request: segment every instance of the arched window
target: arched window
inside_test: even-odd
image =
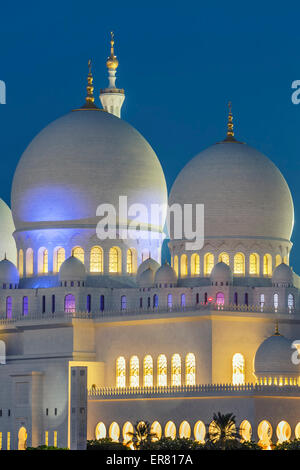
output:
[[[69,294],[65,296],[64,307],[64,311],[67,313],[74,313],[75,311],[75,296],[71,294]]]
[[[218,292],[216,296],[216,303],[219,305],[224,305],[224,293],[220,292]]]
[[[104,311],[105,302],[104,295],[100,295],[100,311]]]
[[[19,251],[18,263],[19,273],[20,277],[23,277],[24,271],[24,256],[23,251],[21,248]]]
[[[252,428],[250,422],[246,420],[243,420],[240,426],[240,434],[243,442],[246,441],[251,441],[252,432]]]
[[[28,297],[26,296],[23,297],[22,306],[22,312],[23,316],[29,315],[28,314]]]
[[[232,381],[233,385],[243,385],[245,382],[245,363],[243,355],[239,353],[235,353],[233,357],[232,362],[232,371],[233,369],[232,376]]]
[[[72,249],[72,256],[73,256],[79,260],[84,264],[84,249],[81,247],[77,246]]]
[[[130,387],[139,387],[139,360],[137,356],[132,356],[130,360]]]
[[[201,421],[197,421],[194,427],[194,436],[196,441],[200,443],[204,443],[205,442],[206,430],[205,424]]]
[[[38,251],[38,273],[41,274],[47,274],[48,272],[48,251],[45,247],[41,247]]]
[[[178,257],[179,256],[175,255],[174,260],[174,269],[176,273],[176,274],[178,278]]]
[[[89,314],[91,311],[91,294],[88,294],[87,296],[86,309]]]
[[[121,298],[121,310],[126,310],[127,308],[127,300],[126,295],[122,295]]]
[[[133,424],[132,426],[131,422],[128,421],[124,424],[122,433],[123,435],[123,444],[125,445],[129,443],[132,439],[132,436],[134,432]]]
[[[98,246],[94,246],[91,250],[90,255],[90,272],[98,273],[102,273],[103,271],[103,252],[102,248]]]
[[[189,439],[191,435],[191,429],[190,425],[187,421],[183,421],[180,426],[179,429],[179,436],[180,438],[184,438]]]
[[[158,421],[154,421],[151,426],[151,433],[157,435],[151,439],[154,441],[156,441],[161,439],[162,433],[162,429],[160,423]]]
[[[245,258],[243,253],[236,253],[234,257],[234,274],[245,274]]]
[[[276,432],[278,440],[278,443],[283,443],[281,442],[289,441],[291,436],[291,428],[289,424],[285,421],[283,419],[277,426]]]
[[[234,294],[234,304],[237,305],[238,305],[238,294],[236,291]]]
[[[157,294],[154,294],[153,299],[153,308],[158,308],[159,303],[159,299]]]
[[[43,272],[44,274],[48,273],[48,251],[46,248],[43,252]]]
[[[193,353],[189,353],[186,357],[185,364],[185,369],[186,367],[185,374],[185,379],[186,385],[195,385],[196,379],[196,371],[195,356]]]
[[[134,271],[134,262],[133,251],[132,249],[128,249],[127,252],[127,265],[126,263],[127,268],[127,272],[128,274],[132,274]]]
[[[204,294],[204,303],[207,304],[208,302],[208,295],[206,291]]]
[[[112,273],[121,273],[121,253],[119,248],[117,247],[112,247],[109,252],[109,272]]]
[[[33,252],[32,248],[28,248],[26,252],[26,275],[29,276],[33,275]]]
[[[259,443],[263,449],[270,449],[271,439],[273,431],[271,425],[268,421],[264,420],[262,421],[261,421],[258,427],[258,431]]]
[[[51,311],[52,309],[52,313],[55,313],[55,294],[53,294],[52,297],[52,308]]]
[[[275,293],[273,296],[273,301],[274,309],[276,310],[278,309],[279,301],[279,297],[278,293]]]
[[[259,255],[256,253],[252,253],[249,257],[249,274],[252,275],[259,275]]]
[[[106,427],[104,423],[103,422],[99,422],[96,427],[95,432],[95,434],[96,440],[103,439],[106,437]]]
[[[199,304],[200,297],[198,292],[196,295],[196,304]]]
[[[282,259],[281,255],[277,254],[275,258],[275,267],[276,267],[282,263]]]
[[[300,422],[298,422],[295,428],[295,435],[296,439],[300,439]]]
[[[144,387],[153,387],[153,361],[151,356],[150,355],[146,355],[148,356],[145,356],[143,365],[144,369],[144,379],[143,383]]]
[[[2,340],[0,340],[0,364],[6,364],[6,345],[4,341]]]
[[[244,299],[244,303],[247,307],[248,305],[248,293],[245,293]]]
[[[288,295],[288,308],[290,311],[294,309],[294,295],[290,293]]]
[[[173,303],[172,300],[172,294],[168,294],[167,300],[168,308],[172,308]]]
[[[229,265],[229,254],[225,252],[224,252],[220,254],[218,260],[220,262],[222,262],[228,265]]]
[[[61,247],[57,247],[59,248],[55,248],[54,253],[53,260],[54,272],[58,273],[62,264],[65,260],[65,249]]]
[[[265,304],[265,296],[264,294],[260,294],[260,305],[261,309],[263,309]]]
[[[272,276],[272,258],[270,254],[265,254],[263,260],[263,274],[266,276]]]
[[[165,355],[164,354],[160,354],[158,357],[157,362],[157,385],[160,386],[167,386],[167,359]]]
[[[169,437],[174,440],[176,437],[176,427],[173,421],[168,421],[165,427],[165,437]]]
[[[6,298],[6,317],[7,319],[11,319],[12,317],[12,296],[11,298],[10,296]]]
[[[181,358],[179,354],[175,354],[172,356],[171,365],[171,382],[172,386],[180,386],[181,384]]]
[[[285,264],[288,264],[288,257],[286,256],[284,256],[283,261]]]
[[[200,257],[197,253],[193,253],[191,257],[191,274],[192,276],[196,276],[200,274]]]
[[[181,266],[180,264],[181,270],[181,277],[187,276],[188,272],[188,266],[187,255],[183,254],[181,257]]]
[[[109,428],[109,437],[113,440],[111,441],[118,442],[119,440],[120,434],[120,430],[119,426],[116,422],[112,422]]]
[[[125,387],[126,385],[126,367],[125,358],[122,356],[118,358],[116,362],[116,387]]]
[[[204,256],[204,275],[206,276],[210,275],[212,270],[214,266],[214,255],[211,253],[206,253]]]
[[[185,307],[186,305],[186,298],[185,294],[181,294],[181,307]]]

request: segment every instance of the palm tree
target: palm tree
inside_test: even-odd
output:
[[[209,426],[208,440],[214,444],[216,444],[223,449],[225,449],[227,442],[235,440],[240,440],[241,436],[236,430],[236,418],[232,413],[222,414],[219,412],[213,415],[213,422]]]
[[[147,422],[141,421],[137,421],[135,425],[134,426],[134,432],[128,432],[128,436],[132,437],[131,438],[130,442],[128,442],[127,446],[133,445],[135,449],[141,449],[145,448],[150,444],[153,439],[157,438],[157,434],[152,432],[150,423],[146,421]]]

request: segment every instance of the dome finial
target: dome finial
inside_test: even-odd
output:
[[[94,88],[93,84],[92,65],[92,61],[93,60],[89,59],[88,64],[89,73],[88,74],[87,81],[88,83],[86,87],[87,93],[84,106],[80,109],[98,109],[98,108],[94,103],[95,98],[94,98],[93,94]]]
[[[110,51],[110,55],[107,60],[106,63],[107,68],[111,70],[116,70],[119,64],[117,58],[114,53],[114,42],[115,44],[114,37],[114,33],[112,30],[110,34],[111,34],[110,44],[111,46]]]
[[[277,319],[275,322],[275,331],[274,336],[281,336],[279,332],[278,321]]]
[[[227,131],[227,136],[225,140],[226,141],[235,141],[234,134],[234,128],[232,110],[232,105],[231,101],[229,101],[228,106],[229,110],[228,114]]]

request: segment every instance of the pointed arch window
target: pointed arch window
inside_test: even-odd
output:
[[[249,274],[252,275],[259,275],[259,257],[257,253],[251,253],[249,259]]]
[[[64,311],[67,313],[74,313],[75,311],[75,296],[71,294],[69,294],[65,296],[64,307]]]
[[[137,356],[132,356],[130,360],[130,387],[139,387],[139,360]]]
[[[180,264],[181,270],[181,277],[187,276],[188,272],[188,264],[187,255],[183,254],[181,257],[181,266]]]
[[[178,266],[178,257],[179,256],[175,255],[174,260],[174,269],[176,273],[176,274],[178,278],[178,271],[179,273]]]
[[[237,274],[245,274],[245,258],[243,254],[244,253],[236,253],[234,257],[234,273]]]
[[[53,259],[54,270],[57,274],[58,273],[62,264],[65,260],[65,250],[63,247],[59,247],[54,250],[54,261]]]
[[[214,255],[211,253],[206,253],[204,257],[204,275],[206,276],[210,275],[212,270],[214,266]]]
[[[276,267],[282,263],[282,259],[281,255],[277,254],[275,258],[275,267]]]
[[[158,357],[157,364],[157,385],[160,386],[167,386],[167,359],[165,355],[164,354],[160,354]]]
[[[121,388],[126,386],[126,365],[125,358],[122,356],[118,358],[116,362],[116,387]]]
[[[77,246],[72,249],[72,256],[76,257],[79,260],[84,264],[84,249],[81,247]]]
[[[90,272],[97,273],[102,273],[103,271],[103,252],[102,248],[98,246],[94,246],[91,250],[90,257]]]
[[[20,277],[23,277],[24,271],[24,254],[22,249],[20,249],[19,252],[18,263],[19,273]]]
[[[117,247],[112,247],[109,252],[109,272],[112,273],[120,273],[121,271],[121,258],[120,249]]]
[[[294,295],[290,293],[288,295],[288,307],[289,311],[293,310],[294,308]]]
[[[168,294],[167,300],[168,306],[168,308],[172,308],[173,304],[172,298],[172,294]]]
[[[126,295],[122,295],[124,296],[121,296],[121,310],[126,310],[127,308],[127,300]]]
[[[179,354],[175,354],[172,356],[171,367],[171,382],[172,386],[180,386],[181,384],[181,358]]]
[[[235,353],[233,357],[232,362],[232,366],[233,370],[232,375],[232,381],[233,385],[243,385],[245,382],[245,363],[244,356],[239,353]]]
[[[28,248],[26,252],[26,275],[29,276],[33,275],[33,252],[32,248]]]
[[[23,316],[27,316],[28,314],[28,297],[26,296],[23,297],[22,306],[22,314]]]
[[[225,252],[224,252],[220,254],[219,257],[219,262],[222,262],[228,265],[229,265],[229,254]]]
[[[11,319],[12,317],[12,296],[11,298],[10,296],[6,298],[6,317],[7,319]]]
[[[200,257],[197,253],[193,253],[191,257],[191,274],[192,276],[196,276],[200,274]]]
[[[196,379],[196,366],[195,355],[192,353],[188,353],[190,354],[187,354],[185,363],[186,369],[185,377],[186,385],[195,385]]]
[[[270,254],[265,254],[263,260],[263,274],[266,276],[272,276],[272,258]]]
[[[134,272],[133,265],[133,253],[132,249],[128,249],[127,252],[127,261],[126,259],[127,272],[128,274],[132,274]]]
[[[144,381],[143,383],[144,387],[153,387],[153,360],[151,356],[150,355],[146,355],[144,359]]]

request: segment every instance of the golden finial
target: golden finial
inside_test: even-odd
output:
[[[88,83],[86,87],[87,93],[84,106],[80,109],[98,109],[98,108],[94,103],[95,99],[93,95],[94,88],[93,83],[92,67],[92,63],[91,59],[89,59],[88,64],[89,74],[88,72],[87,81]]]
[[[276,320],[275,323],[275,331],[274,336],[280,336],[278,324],[278,320]]]
[[[110,55],[107,60],[106,63],[107,68],[112,70],[116,70],[119,64],[117,58],[114,53],[114,33],[115,32],[111,31],[111,38],[110,42],[111,46],[111,50]]]
[[[234,137],[234,133],[233,128],[234,127],[233,122],[232,108],[232,104],[230,101],[228,104],[229,112],[228,117],[227,132],[227,136],[228,138],[232,138]]]

